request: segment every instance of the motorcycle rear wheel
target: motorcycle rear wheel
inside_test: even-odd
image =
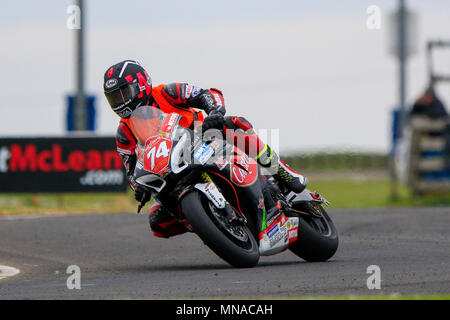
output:
[[[192,191],[183,197],[181,201],[181,206],[184,214],[189,223],[193,228],[195,232],[208,247],[221,258],[234,267],[243,268],[248,268],[257,265],[259,260],[259,248],[257,243],[249,228],[245,226],[240,227],[240,236],[233,238],[232,232],[225,230],[218,219],[214,214],[209,205],[210,201],[203,195],[197,191]]]

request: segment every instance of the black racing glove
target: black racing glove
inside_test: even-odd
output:
[[[204,119],[203,125],[202,127],[204,132],[210,129],[217,129],[221,130],[223,127],[225,120],[224,116],[221,112],[214,110]]]
[[[148,202],[151,198],[151,193],[143,188],[139,186],[137,186],[135,190],[135,199],[139,202],[144,204]]]

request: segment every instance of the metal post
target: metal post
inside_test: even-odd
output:
[[[401,138],[403,131],[405,122],[406,110],[406,71],[407,49],[407,25],[406,27],[407,19],[407,14],[406,9],[405,0],[399,0],[398,25],[398,46],[399,54],[398,52],[399,66],[399,96],[400,118],[400,130],[399,135]]]
[[[430,87],[433,86],[434,82],[434,78],[433,71],[434,70],[433,65],[432,54],[433,42],[428,40],[426,49],[427,66],[429,79],[429,83]]]
[[[76,4],[80,10],[80,29],[77,30],[76,43],[76,91],[75,116],[75,121],[74,125],[76,131],[82,131],[87,129],[87,111],[86,98],[84,84],[84,40],[85,19],[84,0],[76,0]]]
[[[397,24],[397,48],[398,50],[397,55],[399,63],[399,107],[398,140],[402,137],[404,127],[406,119],[406,73],[407,51],[408,40],[407,37],[407,14],[405,0],[399,0]],[[391,199],[397,199],[399,194],[398,189],[398,180],[395,162],[395,156],[392,152],[390,159],[389,167],[391,179]]]

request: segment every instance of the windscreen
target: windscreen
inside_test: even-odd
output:
[[[166,115],[157,108],[150,106],[143,106],[138,108],[131,114],[130,119],[132,130],[136,137],[138,141],[141,145],[145,145],[147,140],[152,137],[160,134],[161,128],[164,121]]]

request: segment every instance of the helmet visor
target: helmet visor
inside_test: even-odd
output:
[[[139,93],[139,87],[137,83],[131,83],[126,85],[109,92],[105,92],[105,95],[110,105],[113,110],[119,109],[130,103]]]

